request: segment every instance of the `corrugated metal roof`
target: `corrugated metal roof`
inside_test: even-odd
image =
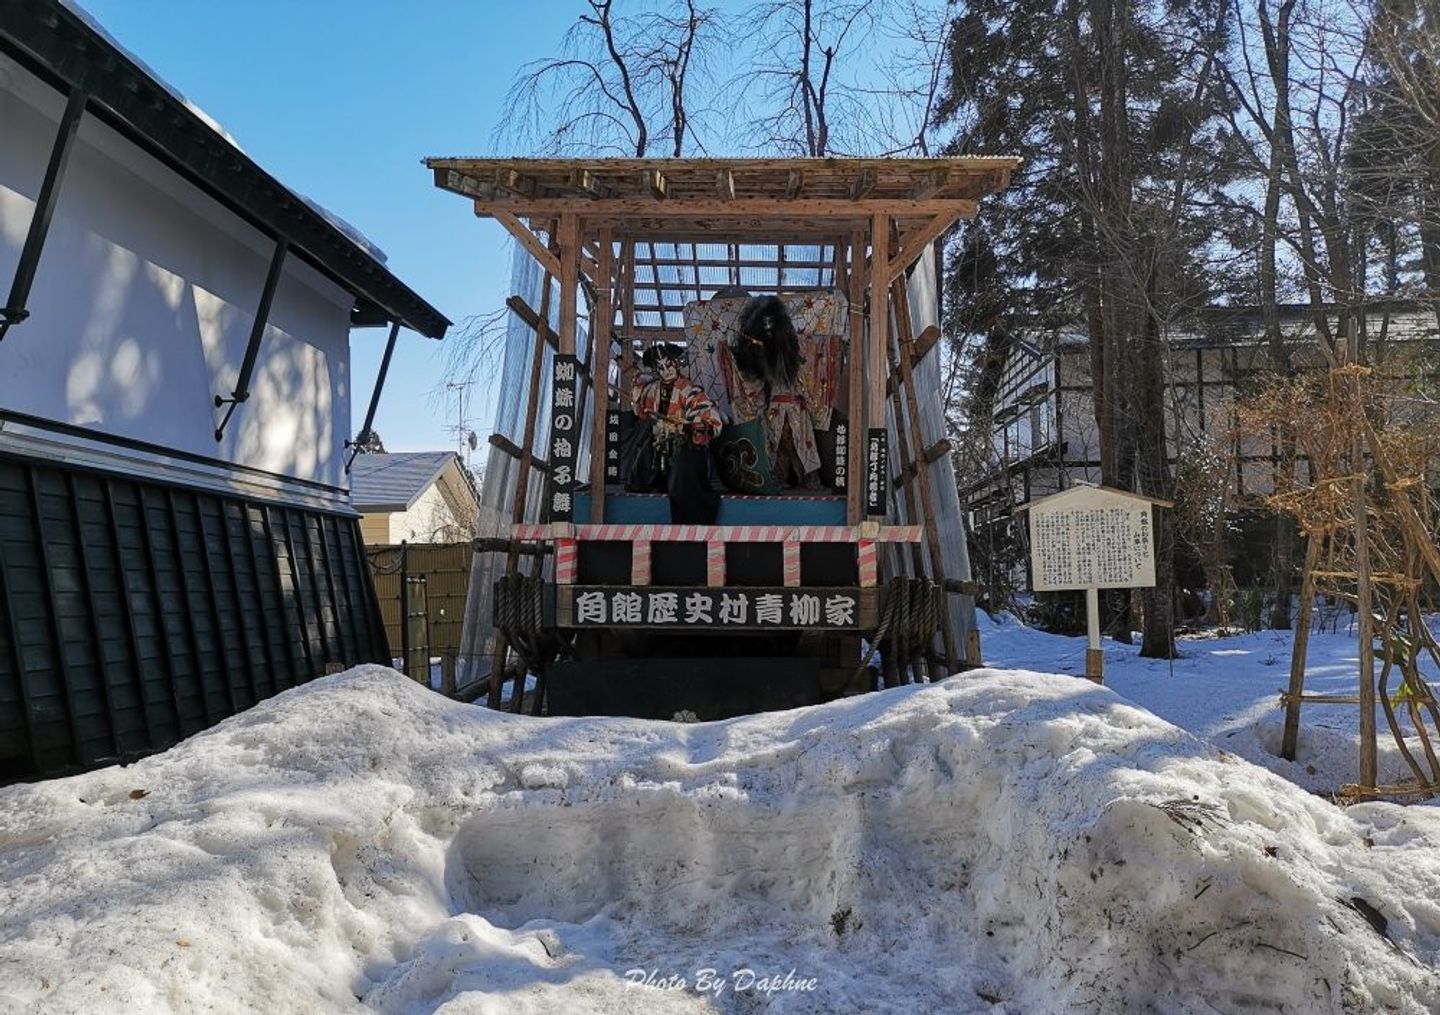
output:
[[[351,496],[353,508],[363,513],[404,511],[409,509],[423,492],[435,481],[448,463],[459,458],[453,451],[439,452],[391,453],[369,453],[356,456],[351,473]]]

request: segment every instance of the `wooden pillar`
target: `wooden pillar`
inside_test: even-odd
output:
[[[621,304],[621,331],[623,338],[620,378],[620,398],[622,402],[630,397],[630,390],[633,384],[635,371],[633,334],[635,314],[635,241],[627,239],[622,242],[621,250],[623,279],[620,292]]]
[[[849,373],[848,382],[848,416],[849,444],[847,474],[847,524],[853,527],[862,520],[864,507],[863,451],[865,438],[865,401],[864,397],[865,351],[864,282],[865,234],[857,229],[851,236],[848,298],[850,324],[847,357]]]
[[[867,504],[866,514],[883,519],[889,498],[888,453],[888,437],[884,407],[889,320],[889,216],[883,213],[877,213],[872,218],[870,244],[871,252],[869,334],[867,362],[866,411],[866,480],[868,485],[870,469],[880,467],[878,503]]]
[[[558,334],[558,353],[562,355],[574,355],[576,351],[577,325],[577,296],[580,250],[580,225],[578,216],[572,212],[560,215],[558,234],[558,257],[560,269],[560,316]]]
[[[1317,567],[1324,533],[1313,531],[1308,536],[1299,595],[1299,608],[1295,626],[1290,673],[1282,738],[1282,758],[1294,762],[1297,748],[1300,713],[1308,653],[1308,643],[1314,610],[1315,586],[1313,574]]]
[[[1087,622],[1087,642],[1085,672],[1087,678],[1098,684],[1103,684],[1104,655],[1100,639],[1100,613],[1097,588],[1092,587],[1085,590]]]
[[[593,402],[591,445],[591,505],[590,522],[597,524],[604,522],[607,419],[610,406],[609,383],[613,321],[612,238],[610,228],[602,228],[599,233],[599,248],[597,264],[597,296],[595,310],[590,324],[594,353],[592,380]]]

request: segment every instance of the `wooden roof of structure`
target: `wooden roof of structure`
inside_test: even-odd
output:
[[[760,238],[837,237],[854,228],[868,227],[874,214],[886,214],[895,221],[929,219],[944,214],[956,219],[974,215],[979,198],[1005,188],[1021,160],[1010,157],[979,156],[935,158],[603,159],[571,158],[429,158],[425,163],[433,172],[436,186],[472,199],[478,216],[538,219],[572,212],[635,237],[647,235],[668,239]]]

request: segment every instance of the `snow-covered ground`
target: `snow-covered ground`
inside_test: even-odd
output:
[[[1358,783],[1360,709],[1354,705],[1304,705],[1295,763],[1280,758],[1283,716],[1279,698],[1289,682],[1292,632],[1266,631],[1223,637],[1184,638],[1177,642],[1181,658],[1172,661],[1140,658],[1138,647],[1103,639],[1106,658],[1105,684],[1117,693],[1185,729],[1315,792],[1334,793],[1346,784]],[[994,621],[980,613],[983,652],[988,665],[1083,675],[1086,639],[1051,635],[1024,626],[1006,615]],[[1337,695],[1356,695],[1358,683],[1358,645],[1355,633],[1342,625],[1338,631],[1313,632],[1308,643],[1305,692]],[[1379,783],[1393,785],[1413,777],[1392,739],[1381,710],[1377,707]],[[1414,755],[1423,759],[1418,739],[1410,741]],[[1428,679],[1437,679],[1432,666],[1424,666]],[[1402,719],[1402,730],[1410,734],[1408,721]]]
[[[0,791],[0,1012],[803,1012],[1440,1011],[1440,808],[1373,803],[1342,809],[1077,678],[993,669],[806,709],[706,724],[514,717],[448,701],[386,669],[366,666],[289,691],[164,753],[130,766]],[[1036,635],[992,630],[991,654]],[[1129,691],[1170,678],[1163,671],[1134,681]]]

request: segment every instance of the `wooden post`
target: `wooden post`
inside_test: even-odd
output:
[[[1297,748],[1299,721],[1308,650],[1308,640],[1313,616],[1315,589],[1313,574],[1317,566],[1324,533],[1312,532],[1308,537],[1300,590],[1299,612],[1296,622],[1282,740],[1282,758],[1294,762]]]
[[[1365,460],[1365,430],[1357,424],[1353,434],[1351,454],[1352,488],[1357,590],[1360,730],[1360,782],[1363,789],[1375,789],[1378,774],[1375,709],[1375,685],[1373,631],[1374,620],[1371,582],[1370,537],[1368,519],[1367,464]],[[1356,317],[1352,314],[1346,318],[1346,366],[1358,367],[1361,359]],[[1366,420],[1361,376],[1358,372],[1352,374],[1355,421]]]
[[[1363,436],[1357,428],[1353,446],[1352,467],[1358,474],[1353,482],[1358,628],[1360,735],[1360,782],[1363,789],[1375,789],[1378,774],[1375,709],[1375,685],[1373,631],[1373,613],[1369,548],[1368,501],[1364,475]],[[1356,377],[1357,411],[1363,412],[1363,405],[1359,403],[1359,379]]]
[[[868,353],[866,360],[868,370],[866,431],[864,435],[867,445],[866,477],[875,464],[886,465],[886,453],[884,444],[888,444],[888,433],[883,437],[879,463],[873,463],[868,445],[871,430],[885,430],[885,369],[889,322],[889,216],[881,211],[872,216],[869,333]],[[888,468],[882,468],[880,478],[881,508],[867,507],[867,512],[883,519],[886,512],[882,506],[889,501],[889,483]]]
[[[865,235],[858,230],[852,233],[849,273],[849,307],[850,323],[847,359],[849,368],[847,409],[849,446],[847,470],[847,524],[853,527],[862,521],[864,506],[863,452],[866,422],[864,396],[865,349],[864,284]]]
[[[635,372],[633,331],[635,318],[635,241],[625,238],[621,243],[620,287],[621,331],[622,338],[621,365],[619,376],[619,401],[626,405],[634,380]]]
[[[1104,666],[1104,656],[1100,638],[1100,613],[1097,588],[1091,587],[1085,589],[1087,621],[1086,677],[1098,684],[1103,684]]]
[[[613,320],[612,238],[610,228],[601,228],[599,235],[599,251],[596,307],[590,324],[593,346],[593,405],[591,443],[591,522],[597,524],[604,522],[607,418],[610,404],[609,393],[609,377]]]
[[[576,351],[577,325],[577,294],[579,270],[580,245],[579,218],[574,212],[567,212],[560,216],[558,235],[560,274],[560,316],[558,334],[558,353],[562,355],[574,355]]]

